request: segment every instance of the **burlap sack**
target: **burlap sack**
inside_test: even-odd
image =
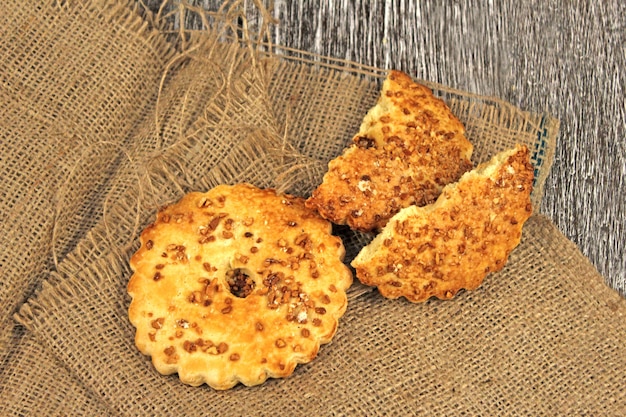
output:
[[[133,345],[134,329],[127,320],[129,257],[138,247],[137,235],[152,219],[156,209],[192,190],[205,190],[219,183],[252,182],[305,196],[321,179],[328,160],[339,154],[378,95],[382,71],[246,42],[222,42],[235,33],[231,21],[242,21],[237,7],[223,9],[211,19],[213,30],[172,39],[152,15],[116,1],[47,2],[34,6],[16,2],[7,5],[1,22],[6,41],[2,45],[0,104],[1,170],[0,200],[3,278],[0,285],[2,332],[1,415],[415,415],[621,415],[626,405],[626,323],[626,302],[604,284],[603,279],[573,245],[541,214],[534,215],[525,226],[523,239],[503,271],[489,276],[477,291],[460,293],[454,300],[417,304],[383,299],[377,292],[355,283],[349,294],[350,304],[332,344],[323,346],[315,361],[297,368],[292,377],[250,388],[239,386],[227,392],[184,386],[176,376],[161,377]],[[548,115],[526,113],[504,102],[429,84],[464,122],[478,163],[519,141],[530,145],[537,174],[532,203],[538,208],[554,152],[558,122]],[[371,236],[339,230],[351,258]]]

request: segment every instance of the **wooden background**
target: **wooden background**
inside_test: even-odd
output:
[[[626,104],[626,2],[621,0],[539,1],[510,0],[494,1],[463,0],[437,2],[398,0],[376,0],[295,1],[275,0],[271,12],[280,22],[272,32],[275,43],[315,53],[387,69],[400,69],[416,77],[483,95],[497,96],[527,111],[540,112],[547,111],[561,121],[554,166],[547,182],[541,211],[550,217],[561,231],[579,247],[605,278],[610,286],[626,295]],[[221,2],[208,0],[195,0],[186,3],[213,9]],[[157,12],[163,4],[158,0],[142,0],[143,5]],[[191,17],[183,24],[192,29],[201,29],[200,20]],[[162,9],[175,10],[177,2],[167,2]]]

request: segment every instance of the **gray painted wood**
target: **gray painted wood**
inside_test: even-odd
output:
[[[273,31],[275,43],[318,54],[347,59],[371,66],[400,69],[416,77],[483,95],[497,96],[527,111],[548,112],[561,121],[555,163],[547,183],[541,211],[549,216],[563,233],[574,242],[596,267],[610,286],[626,295],[626,160],[626,3],[620,0],[542,1],[503,0],[499,1],[462,0],[439,2],[375,0],[297,1],[275,0],[273,13],[281,22]],[[190,3],[214,8],[214,1],[204,0]],[[155,11],[161,1],[143,1]],[[199,28],[199,21],[192,19],[185,24],[191,28]]]

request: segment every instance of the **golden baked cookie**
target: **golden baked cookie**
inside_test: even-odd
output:
[[[533,208],[530,199],[534,175],[533,167],[529,161],[529,151],[525,146],[519,145],[514,149],[498,154],[490,161],[463,175],[457,183],[446,186],[434,204],[422,207],[412,206],[404,209],[393,217],[378,236],[367,246],[363,248],[351,264],[355,268],[357,277],[364,284],[378,287],[379,293],[388,298],[404,297],[413,302],[424,301],[433,296],[442,299],[452,298],[460,289],[476,289],[487,274],[503,268],[510,253],[520,242],[523,224],[530,216]]]
[[[314,211],[305,207],[304,199],[256,188],[246,183],[232,186],[221,185],[205,193],[194,192],[185,196],[178,202],[160,210],[155,221],[143,231],[140,238],[141,246],[129,261],[134,272],[128,284],[128,292],[132,298],[128,313],[131,322],[136,328],[135,344],[141,352],[150,356],[155,367],[162,374],[178,373],[181,382],[195,386],[205,383],[216,389],[228,389],[240,382],[248,386],[262,383],[269,377],[288,377],[298,364],[314,360],[321,344],[330,342],[347,307],[346,291],[352,283],[352,273],[342,262],[345,252],[342,241],[331,233],[331,224]]]
[[[365,116],[358,133],[354,136],[352,144],[339,156],[330,162],[322,182],[307,201],[307,206],[318,210],[322,216],[338,224],[347,224],[354,230],[369,231],[380,229],[399,209],[413,205],[422,206],[434,202],[446,184],[456,181],[463,173],[472,168],[470,160],[474,146],[464,137],[464,126],[451,112],[444,102],[433,95],[430,89],[413,81],[408,75],[398,71],[391,71],[385,81],[378,102]]]

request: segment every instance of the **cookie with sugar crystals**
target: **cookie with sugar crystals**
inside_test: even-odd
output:
[[[163,374],[178,373],[181,382],[195,386],[205,383],[216,389],[229,389],[239,382],[249,386],[263,383],[266,379],[290,376],[298,364],[315,359],[321,344],[329,343],[337,331],[338,321],[347,308],[346,291],[352,283],[352,273],[342,261],[345,253],[342,241],[331,233],[331,224],[314,211],[305,207],[303,198],[276,194],[273,190],[257,188],[246,183],[232,186],[221,185],[205,193],[194,192],[186,195],[178,202],[159,210],[155,221],[141,233],[141,245],[130,261],[133,274],[128,284],[128,292],[132,299],[128,312],[130,321],[136,328],[135,344],[142,353],[150,356],[157,371]]]
[[[379,235],[367,246],[363,248],[351,264],[355,268],[357,277],[364,284],[378,287],[379,293],[388,298],[404,297],[413,302],[425,301],[431,297],[446,299],[452,298],[460,289],[473,290],[481,284],[488,273],[502,270],[510,253],[520,242],[523,225],[532,213],[531,194],[534,172],[529,159],[529,150],[520,144],[513,149],[499,153],[490,161],[463,175],[457,183],[448,185],[434,204],[422,207],[413,206],[404,209],[392,218]]]
[[[364,118],[359,131],[353,138],[353,143],[339,156],[331,161],[321,183],[307,201],[307,205],[318,210],[322,216],[338,224],[347,224],[353,229],[367,232],[382,228],[389,219],[401,209],[413,205],[422,206],[434,202],[446,184],[456,181],[463,173],[472,168],[470,160],[474,146],[464,136],[465,128],[442,100],[434,96],[430,89],[413,81],[410,76],[399,71],[391,71],[384,83],[377,103]]]

